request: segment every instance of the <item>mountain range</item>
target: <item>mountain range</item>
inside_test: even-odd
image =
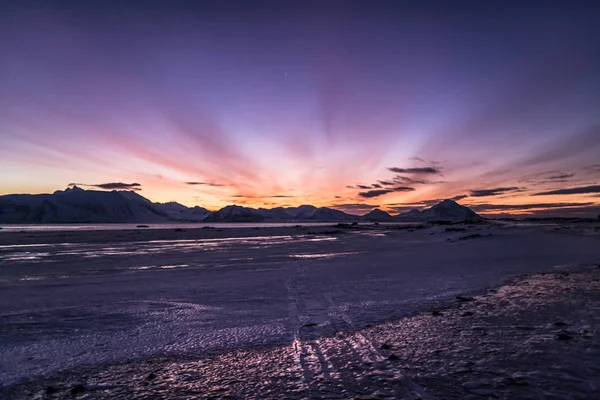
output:
[[[0,223],[153,223],[176,222],[273,222],[300,221],[329,222],[361,221],[380,222],[408,221],[447,221],[451,222],[479,220],[483,219],[470,209],[450,200],[445,200],[423,211],[415,210],[393,216],[382,210],[375,209],[362,216],[352,215],[332,208],[307,205],[296,207],[279,207],[271,209],[261,208],[257,209],[233,205],[212,212],[202,207],[187,207],[176,202],[154,203],[133,191],[107,191],[85,190],[75,186],[62,191],[57,191],[51,194],[17,194],[0,196]]]

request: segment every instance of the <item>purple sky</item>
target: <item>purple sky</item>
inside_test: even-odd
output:
[[[378,206],[390,211],[400,211],[454,196],[484,213],[544,213],[548,215],[597,215],[600,210],[600,6],[592,2],[451,2],[365,1],[273,2],[77,1],[4,1],[0,7],[0,194],[49,192],[71,184],[140,183],[141,194],[155,201],[172,201],[215,208],[234,203],[252,206],[315,204],[359,212]]]

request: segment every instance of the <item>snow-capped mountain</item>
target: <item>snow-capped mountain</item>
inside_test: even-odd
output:
[[[281,207],[270,209],[260,208],[256,211],[260,214],[267,220],[283,221],[290,220],[294,220],[295,218],[294,214],[288,211],[288,209]]]
[[[393,217],[389,214],[386,212],[379,209],[373,209],[373,210],[366,214],[362,216],[362,219],[367,221],[380,222],[389,222],[393,221]]]
[[[122,191],[100,191],[84,190],[76,186],[62,191],[57,191],[52,194],[28,195],[12,195],[0,196],[0,221],[4,223],[84,223],[89,222],[102,223],[125,222],[162,222],[171,220],[169,215],[148,200],[134,192]]]
[[[401,221],[420,221],[422,217],[422,211],[417,209],[413,210],[399,214],[393,217],[394,220]]]
[[[451,200],[443,200],[443,201],[435,205],[428,209],[422,211],[416,210],[401,214],[395,217],[396,220],[415,221],[443,221],[450,222],[473,221],[483,220],[482,218],[468,207],[462,206]]]
[[[289,213],[294,216],[294,219],[299,220],[310,220],[317,210],[316,206],[308,205],[302,205],[298,207],[291,207],[285,208]]]
[[[250,208],[234,205],[230,205],[212,213],[203,220],[205,222],[263,222],[266,218],[257,210]]]
[[[176,221],[195,222],[199,222],[205,219],[211,212],[205,208],[197,206],[190,208],[176,202],[170,202],[166,203],[155,203],[155,205],[169,216],[172,220]]]
[[[482,218],[468,208],[447,199],[424,211],[415,210],[392,217],[390,214],[378,209],[373,210],[362,217],[345,213],[337,209],[307,205],[296,207],[265,209],[256,209],[234,205],[228,206],[213,212],[198,206],[190,208],[176,202],[154,203],[133,191],[107,191],[85,190],[76,186],[62,191],[57,191],[51,194],[27,195],[10,195],[0,196],[0,223],[115,223],[142,222],[147,223],[172,222],[259,222],[312,221],[316,222],[363,221],[383,222],[390,221],[474,221]]]

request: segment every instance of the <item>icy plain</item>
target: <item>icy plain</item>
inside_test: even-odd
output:
[[[324,351],[317,357],[308,349],[319,337],[329,337],[413,315],[463,295],[477,293],[516,276],[550,270],[557,267],[594,265],[600,262],[600,238],[595,234],[573,233],[554,228],[510,227],[487,223],[475,225],[432,226],[420,229],[388,226],[360,228],[302,227],[187,231],[104,231],[88,241],[84,232],[74,236],[58,236],[54,233],[0,237],[0,381],[5,387],[36,377],[50,376],[59,372],[158,356],[207,355],[226,350],[271,346],[289,349],[292,366],[306,386],[324,367],[331,380],[344,371],[335,369],[335,356]],[[382,357],[372,342],[359,335],[343,337],[343,348],[365,363],[373,363]]]

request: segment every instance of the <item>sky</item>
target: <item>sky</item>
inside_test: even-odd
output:
[[[485,215],[597,216],[600,209],[600,5],[584,1],[559,2],[327,1],[51,1],[7,0],[0,5],[0,193],[48,193],[75,184],[87,189],[131,189],[156,202],[172,201],[214,209],[233,204],[255,207],[296,206],[302,204],[333,207],[362,215],[376,206],[395,214],[451,197]]]

